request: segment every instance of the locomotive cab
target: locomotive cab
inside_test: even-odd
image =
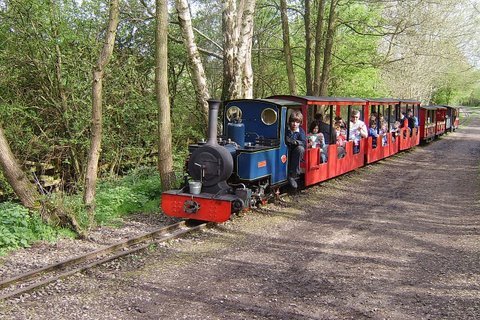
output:
[[[288,150],[285,144],[284,138],[286,123],[287,110],[300,107],[299,103],[278,99],[248,99],[227,101],[224,108],[224,134],[227,140],[232,141],[238,144],[237,152],[234,158],[234,173],[228,181],[232,184],[241,183],[251,185],[254,192],[263,193],[267,187],[279,186],[285,183],[287,178],[287,172]],[[237,141],[238,137],[245,139]]]

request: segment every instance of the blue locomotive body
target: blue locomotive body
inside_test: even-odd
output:
[[[236,100],[227,102],[224,107],[224,128],[228,128],[225,133],[226,138],[237,143],[239,147],[234,158],[234,177],[240,181],[245,182],[250,182],[267,178],[272,186],[286,181],[287,175],[287,161],[288,151],[284,141],[286,121],[287,106],[292,106],[298,104],[287,101],[270,99],[256,99],[254,100]],[[244,140],[243,145],[234,140],[237,135],[235,130],[244,132]],[[233,128],[232,124],[239,124]]]

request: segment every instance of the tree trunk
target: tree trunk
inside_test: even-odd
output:
[[[321,63],[323,35],[323,24],[325,9],[325,0],[320,0],[317,13],[317,21],[315,39],[314,70],[313,93],[314,95],[319,96],[320,94],[321,72],[322,68]]]
[[[21,202],[26,208],[33,210],[38,210],[40,206],[38,199],[38,194],[35,187],[28,179],[26,175],[22,170],[17,161],[7,141],[2,127],[0,125],[0,165],[5,177]]]
[[[253,85],[253,74],[249,70],[250,66],[246,66],[246,64],[251,64],[251,55],[253,32],[253,19],[256,1],[254,0],[242,0],[237,11],[236,0],[222,0],[222,29],[224,42],[223,43],[223,81],[222,100],[226,100],[238,98],[244,98],[252,93],[252,89],[248,87],[243,87],[245,83]]]
[[[85,183],[84,204],[89,214],[91,223],[93,221],[93,217],[95,206],[94,202],[96,185],[98,170],[98,164],[101,150],[102,128],[102,96],[104,69],[108,63],[113,51],[117,27],[119,23],[119,0],[111,0],[110,5],[109,20],[103,48],[96,65],[93,70],[92,99],[92,110],[91,143],[89,153]]]
[[[253,87],[252,89],[244,87],[245,83],[253,85],[253,72],[248,71],[251,69],[251,53],[253,34],[253,23],[256,0],[245,0],[241,2],[241,6],[237,20],[238,21],[236,25],[238,29],[237,32],[238,36],[237,43],[237,53],[234,60],[235,63],[233,80],[230,86],[230,92],[231,98],[247,98],[247,90],[252,91],[252,97],[253,95]],[[248,75],[244,72],[250,72],[249,74]]]
[[[222,100],[228,100],[231,98],[230,87],[234,77],[234,67],[235,63],[234,60],[236,53],[236,49],[237,37],[235,33],[236,31],[236,21],[235,16],[236,8],[236,4],[235,0],[222,0],[222,22],[223,44],[223,79]]]
[[[0,124],[0,168],[16,195],[19,199],[23,206],[32,211],[39,213],[44,221],[51,223],[55,222],[64,227],[69,227],[76,232],[80,234],[80,228],[74,216],[56,206],[47,199],[41,199],[40,195],[37,191],[35,186],[30,181],[19,165],[10,147],[3,130],[2,126]]]
[[[282,24],[283,38],[283,49],[286,65],[289,88],[290,95],[296,95],[296,83],[294,71],[293,66],[292,55],[290,46],[289,27],[288,22],[287,5],[286,0],[280,0],[280,8]]]
[[[328,95],[328,88],[330,80],[330,75],[332,55],[333,45],[334,38],[336,30],[336,20],[337,16],[336,7],[338,0],[331,0],[329,15],[327,34],[326,42],[324,51],[324,55],[322,72],[320,86],[319,95],[324,96]]]
[[[193,80],[193,84],[196,95],[197,104],[201,106],[201,110],[206,125],[208,122],[208,105],[207,101],[210,97],[207,85],[207,82],[204,69],[196,43],[191,20],[191,17],[187,0],[175,0],[179,23],[181,28],[183,37],[189,60],[189,68],[192,74]],[[157,19],[159,19],[159,15],[157,12]],[[166,28],[163,32],[167,33]],[[159,40],[157,34],[157,41]]]
[[[170,106],[168,86],[168,52],[167,48],[168,36],[168,4],[167,0],[156,0],[156,20],[157,24],[156,31],[155,64],[155,87],[158,112],[158,145],[159,149],[158,154],[158,168],[162,185],[162,190],[170,190],[175,182],[175,174],[173,170],[172,143],[172,138],[170,112]],[[197,101],[200,95],[197,92]],[[203,73],[203,68],[200,69]]]
[[[243,79],[244,97],[247,99],[252,99],[253,97],[253,86],[254,84],[253,79],[252,58],[252,46],[253,44],[251,40],[249,47],[247,51],[246,61],[244,65],[244,75]]]
[[[312,42],[311,19],[311,0],[305,0],[304,4],[305,8],[304,16],[305,34],[305,70],[306,92],[307,95],[312,95],[313,93],[312,67]]]

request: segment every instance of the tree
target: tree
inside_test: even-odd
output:
[[[222,15],[223,49],[224,53],[223,60],[223,81],[222,100],[226,100],[238,98],[248,98],[245,93],[252,93],[251,88],[245,88],[242,84],[253,84],[252,79],[245,79],[245,71],[247,71],[247,76],[252,78],[253,74],[248,73],[249,68],[244,65],[251,65],[251,55],[253,32],[253,17],[255,10],[256,0],[241,0],[237,9],[236,0],[222,0]]]
[[[290,39],[288,21],[287,5],[286,0],[280,0],[280,10],[282,23],[283,47],[283,51],[285,59],[287,74],[288,81],[290,94],[295,95],[297,94],[295,76],[293,66],[292,58],[292,54],[290,46]],[[307,0],[306,3],[307,4],[310,2]],[[309,42],[307,39],[307,47]],[[306,38],[309,39],[308,35]],[[307,93],[308,95],[308,88]]]
[[[322,67],[321,69],[321,63],[322,59],[321,58],[322,40],[324,39],[323,32],[325,5],[326,0],[320,0],[317,11],[316,29],[315,36],[314,70],[313,83],[313,94],[318,96],[320,94],[321,74]],[[310,71],[310,68],[307,70]]]
[[[161,177],[162,189],[166,190],[170,189],[175,181],[175,174],[173,170],[172,143],[172,138],[170,112],[170,104],[168,86],[168,52],[167,48],[168,36],[168,4],[166,0],[156,0],[156,20],[157,24],[156,29],[155,66],[155,88],[158,113],[158,169]]]
[[[326,39],[323,57],[323,64],[321,77],[319,90],[318,95],[322,96],[326,96],[328,93],[328,87],[330,79],[331,64],[333,48],[335,33],[336,29],[337,11],[337,5],[340,0],[331,0],[330,4],[330,8],[328,22]]]
[[[112,54],[115,40],[116,33],[119,22],[119,0],[111,0],[110,5],[108,26],[106,32],[104,45],[100,54],[96,65],[93,70],[92,97],[92,114],[91,141],[85,182],[84,203],[90,217],[90,221],[93,222],[95,191],[98,172],[98,164],[101,150],[102,130],[102,97],[103,79],[106,67]]]
[[[0,168],[12,188],[22,204],[24,206],[32,212],[39,213],[44,221],[48,223],[57,223],[62,226],[71,228],[80,234],[80,227],[73,216],[52,203],[47,199],[41,199],[40,195],[37,191],[35,186],[30,181],[19,165],[17,160],[11,149],[9,144],[5,136],[3,128],[0,123]]]
[[[452,80],[456,77],[466,79],[471,65],[467,64],[466,48],[472,43],[473,38],[478,38],[478,22],[472,14],[472,3],[468,1],[460,1],[446,0],[438,3],[422,0],[411,2],[396,1],[393,6],[385,7],[384,16],[390,19],[390,25],[397,30],[403,30],[403,32],[395,32],[392,36],[385,38],[380,49],[385,56],[385,62],[382,66],[382,76],[391,95],[407,98],[416,98],[428,104],[438,92],[453,94],[454,84]],[[444,96],[446,100],[453,101],[451,97]],[[458,87],[465,87],[465,84],[459,84]],[[459,23],[465,20],[469,23]],[[415,11],[415,15],[410,14]],[[399,15],[402,19],[398,19]]]
[[[18,198],[25,207],[31,210],[38,210],[39,208],[38,195],[35,187],[29,180],[18,164],[18,162],[12,151],[4,133],[2,126],[0,124],[0,166],[7,180],[13,189]]]
[[[189,63],[188,65],[192,75],[192,83],[194,87],[196,95],[196,100],[204,117],[206,123],[208,123],[208,105],[207,101],[210,97],[207,85],[207,82],[204,69],[197,45],[195,41],[189,8],[187,0],[176,0],[176,7],[178,16],[178,20],[182,31],[182,35],[187,52]]]

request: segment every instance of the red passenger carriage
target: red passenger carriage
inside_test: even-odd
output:
[[[446,113],[446,131],[448,132],[452,132],[456,130],[458,128],[459,124],[459,111],[460,107],[454,106],[444,106],[447,108]]]
[[[418,133],[418,126],[415,126],[415,128],[408,128],[407,121],[408,120],[404,120],[405,122],[401,130],[400,139],[400,144],[399,149],[402,151],[408,149],[417,145],[420,143],[420,137]],[[399,110],[403,113],[407,114],[409,110],[413,112],[413,116],[417,118],[417,121],[419,116],[420,102],[415,100],[409,100],[402,99],[400,102]]]
[[[443,106],[436,105],[432,106],[424,106],[420,107],[419,128],[420,126],[420,139],[424,142],[428,142],[439,136],[444,134],[446,130],[446,125],[447,107]]]
[[[388,131],[380,135],[377,139],[377,143],[373,143],[373,137],[367,137],[366,158],[366,163],[372,163],[397,153],[399,149],[399,144],[392,135],[390,129],[398,114],[396,111],[400,105],[400,101],[395,99],[385,98],[379,98],[377,99],[367,99],[367,110],[370,114],[375,113],[378,115],[383,115],[384,119],[387,123],[387,127]],[[377,132],[381,133],[381,123],[379,117],[377,117]]]
[[[320,148],[308,148],[305,153],[303,166],[305,173],[304,182],[306,187],[337,176],[360,167],[364,165],[364,160],[366,144],[367,139],[363,139],[360,143],[360,149],[358,153],[353,153],[353,141],[348,141],[345,146],[345,156],[340,159],[334,128],[334,121],[335,117],[341,117],[348,125],[349,121],[349,117],[352,110],[359,110],[361,115],[361,120],[368,114],[366,100],[357,98],[323,97],[279,95],[269,98],[281,99],[293,101],[300,103],[304,120],[302,126],[307,133],[308,125],[314,120],[317,113],[324,115],[325,123],[330,129],[331,134],[328,144],[328,159],[326,163],[321,163]]]

